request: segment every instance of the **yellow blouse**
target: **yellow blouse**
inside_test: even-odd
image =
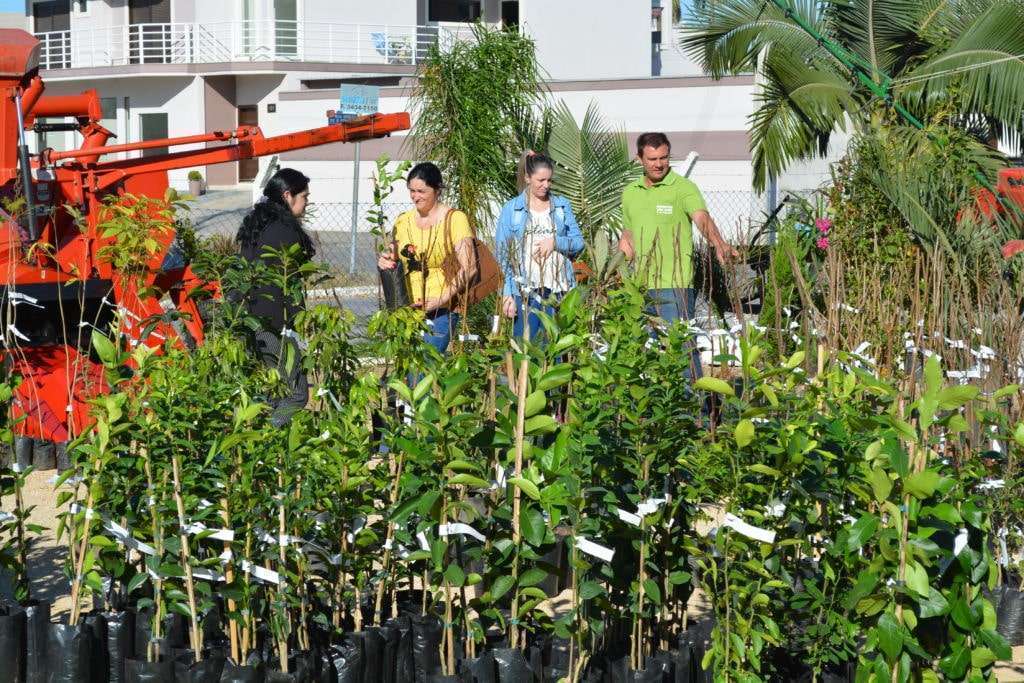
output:
[[[417,210],[411,209],[401,214],[396,220],[394,231],[395,239],[406,277],[410,298],[415,301],[440,297],[446,285],[442,265],[450,252],[466,237],[474,237],[465,212],[457,211],[452,214],[450,225],[450,239],[446,239],[444,219],[427,229],[419,228],[416,223]],[[411,244],[413,259],[406,257],[404,253]],[[427,275],[424,280],[424,269]]]

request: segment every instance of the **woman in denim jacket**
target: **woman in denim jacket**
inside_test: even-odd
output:
[[[583,237],[567,198],[549,193],[554,166],[550,157],[528,151],[524,158],[525,190],[503,206],[496,231],[496,256],[504,275],[502,311],[506,317],[515,318],[514,336],[523,337],[524,319],[528,320],[530,338],[536,338],[540,328],[540,320],[536,312],[542,310],[552,316],[563,295],[576,285],[572,260],[584,249]],[[523,301],[529,301],[528,314],[524,314]]]

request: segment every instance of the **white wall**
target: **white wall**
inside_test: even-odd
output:
[[[301,7],[299,13],[302,20],[315,22],[357,24],[382,24],[406,26],[413,26],[417,24],[417,8],[415,0],[374,0],[370,2],[363,2],[355,0],[300,0]]]
[[[578,118],[582,117],[591,101],[598,102],[603,119],[614,125],[623,126],[632,131],[653,130],[686,131],[743,130],[747,129],[747,118],[753,108],[753,85],[712,85],[696,87],[660,87],[657,79],[652,79],[650,88],[613,90],[555,92],[554,96],[563,100]]]
[[[165,78],[100,79],[87,83],[59,82],[47,84],[46,95],[76,94],[88,88],[95,88],[101,97],[116,97],[118,101],[118,139],[111,140],[111,144],[139,141],[141,128],[139,115],[147,113],[168,113],[168,137],[194,135],[205,132],[203,105],[203,86],[201,78],[187,77],[169,77]],[[169,172],[169,181],[172,186],[182,191],[187,190],[187,168]],[[202,147],[201,145],[175,147],[172,151],[180,151]],[[124,97],[129,97],[129,110],[124,109]],[[69,139],[69,146],[74,147],[78,144]],[[138,157],[140,153],[129,153]]]
[[[0,28],[16,28],[26,30],[30,30],[30,21],[26,15],[18,12],[0,12]]]
[[[520,0],[520,23],[524,32],[536,40],[538,61],[554,80],[630,77],[649,77],[651,73],[651,3],[641,0]]]

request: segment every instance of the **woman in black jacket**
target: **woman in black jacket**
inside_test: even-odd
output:
[[[310,261],[315,253],[311,238],[302,227],[301,220],[306,208],[309,192],[309,178],[297,170],[282,167],[268,182],[264,190],[264,197],[244,219],[236,237],[242,257],[251,263],[260,260],[271,270],[280,270],[280,260],[264,252],[268,247],[280,252],[297,244],[299,248],[299,260]],[[250,294],[246,301],[248,312],[262,320],[264,329],[255,336],[262,361],[270,367],[277,367],[290,389],[289,395],[272,403],[271,422],[277,426],[285,425],[294,413],[306,405],[309,391],[308,380],[301,367],[300,341],[294,330],[295,317],[305,307],[304,299],[290,296],[279,285],[263,284]],[[293,354],[284,353],[286,348],[292,348]]]

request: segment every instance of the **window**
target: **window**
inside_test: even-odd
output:
[[[480,19],[481,11],[481,0],[429,0],[428,20],[434,22],[474,22]]]
[[[101,117],[99,124],[115,135],[117,135],[118,126],[117,113],[117,97],[100,97],[101,109]],[[111,155],[104,155],[99,161],[106,161],[115,158]],[[114,139],[110,139],[107,144],[117,144]]]
[[[168,117],[167,113],[149,113],[139,115],[140,125],[141,140],[145,141],[150,140],[164,139],[168,137]],[[169,147],[158,147],[156,148],[145,149],[141,152],[143,157],[149,157],[162,155],[168,153]]]

